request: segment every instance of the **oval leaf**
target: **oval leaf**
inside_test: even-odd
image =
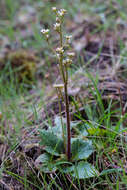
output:
[[[94,150],[92,144],[92,142],[88,140],[86,141],[85,141],[81,139],[77,139],[73,141],[72,142],[72,147],[71,145],[72,153],[72,159],[75,160],[79,160],[88,158]]]
[[[80,162],[79,162],[77,166],[73,166],[73,171],[71,171],[71,175],[76,178],[81,179],[83,179],[93,177],[99,175],[99,172],[95,169],[96,168],[87,162],[82,161]]]
[[[57,168],[55,166],[53,162],[51,157],[53,157],[47,153],[43,153],[45,154],[41,154],[35,161],[35,166],[41,171],[45,173],[50,173],[56,171]]]
[[[59,156],[60,153],[61,155],[64,151],[64,144],[62,139],[58,137],[53,133],[45,130],[40,130],[41,141],[40,144],[43,145],[45,150],[49,153],[53,155]]]

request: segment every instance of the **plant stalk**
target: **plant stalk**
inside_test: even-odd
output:
[[[66,152],[67,160],[70,161],[71,157],[71,136],[70,121],[69,106],[68,90],[68,77],[67,66],[65,70],[64,71],[63,60],[63,55],[60,60],[60,69],[62,74],[62,78],[64,83],[64,87],[65,99],[65,105],[66,119],[67,135]],[[60,46],[63,47],[63,41],[62,26],[62,22],[61,20],[60,29]]]
[[[62,136],[64,143],[64,148],[66,153],[66,139],[64,133],[64,125],[62,117],[62,112],[61,105],[60,98],[63,98],[61,97],[60,96],[61,91],[59,91],[57,92],[58,98],[59,110],[61,123],[62,127]]]
[[[71,157],[71,136],[70,121],[69,106],[68,92],[67,83],[64,83],[65,98],[65,104],[66,118],[67,132],[67,144],[66,153],[68,161],[70,161]]]

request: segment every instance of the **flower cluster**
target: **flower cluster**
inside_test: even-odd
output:
[[[60,46],[56,48],[55,52],[56,56],[57,57],[59,62],[61,62],[60,65],[63,65],[63,68],[60,68],[64,70],[64,67],[66,67],[70,66],[73,61],[72,60],[75,55],[75,53],[73,52],[68,52],[68,50],[70,47],[71,40],[72,36],[70,35],[66,35],[64,40],[63,36],[62,32],[63,33],[62,29],[63,29],[62,27],[64,15],[65,15],[67,11],[64,9],[60,9],[59,11],[56,7],[52,7],[52,11],[55,13],[56,17],[56,23],[52,26],[54,26],[54,30],[59,33],[60,39]],[[49,44],[49,31],[50,33],[49,29],[42,29],[41,32],[46,38]]]
[[[66,10],[65,9],[61,9],[57,12],[59,17],[64,17],[64,16],[66,12]]]
[[[49,39],[49,29],[42,29],[41,32],[46,38],[47,39]]]
[[[57,10],[56,6],[55,8],[54,6],[52,9],[54,13],[55,11],[56,17],[56,23],[54,25],[54,30],[58,32],[59,33],[60,33],[60,29],[62,21],[63,18],[66,12],[66,10],[64,9]]]
[[[56,52],[62,55],[64,52],[64,51],[63,47],[58,47],[56,50]]]
[[[43,29],[42,28],[41,33],[45,34],[43,35],[49,34],[49,29]]]
[[[66,66],[70,66],[71,62],[72,64],[72,59],[66,58],[68,59],[63,60],[63,64]]]
[[[58,47],[56,50],[56,56],[59,60],[60,58],[61,57],[62,57],[64,53],[64,51],[63,47]]]

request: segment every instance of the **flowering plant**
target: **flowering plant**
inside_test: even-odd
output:
[[[71,47],[70,44],[72,36],[69,35],[63,36],[63,30],[62,26],[66,10],[64,9],[57,10],[54,6],[52,9],[56,16],[56,22],[54,25],[54,30],[59,34],[60,43],[58,47],[53,51],[55,54],[59,64],[58,65],[62,82],[62,83],[58,84],[54,84],[54,88],[55,88],[57,92],[58,98],[60,117],[57,116],[55,119],[55,127],[49,126],[47,130],[42,129],[40,130],[41,142],[40,144],[43,145],[45,152],[37,158],[36,162],[36,166],[44,172],[55,172],[57,169],[65,173],[70,173],[73,177],[77,177],[81,179],[84,178],[92,177],[98,173],[96,169],[90,164],[86,160],[92,153],[94,149],[93,148],[91,140],[84,140],[84,136],[87,136],[86,127],[82,126],[78,126],[78,123],[73,123],[75,122],[70,121],[69,107],[68,88],[68,69],[70,65],[71,65],[73,61],[73,57],[75,56],[74,52],[70,51]],[[42,29],[41,31],[50,46],[50,29]],[[60,99],[62,99],[65,104],[66,119],[62,117],[61,110],[61,106]],[[72,127],[75,133],[72,139],[71,135],[71,131]],[[64,90],[64,95],[63,97],[62,90]],[[78,135],[77,133],[78,130]]]
[[[67,135],[67,142],[65,142],[64,134],[63,134],[65,150],[68,161],[71,159],[71,138],[70,121],[69,108],[68,89],[68,69],[71,63],[72,63],[72,59],[75,55],[74,52],[70,52],[69,50],[70,48],[70,44],[72,36],[68,35],[65,36],[65,42],[64,42],[62,25],[63,23],[64,17],[66,13],[66,10],[64,9],[57,10],[56,6],[55,8],[54,6],[52,9],[56,16],[56,22],[54,25],[54,30],[58,33],[60,41],[59,47],[56,48],[55,53],[59,63],[59,69],[61,77],[63,83],[62,85],[60,84],[54,85],[57,91],[61,91],[61,88],[64,88],[64,97],[65,107],[66,117]],[[42,29],[41,32],[45,37],[48,43],[49,44],[50,44],[49,39],[49,33],[50,33],[49,29]],[[61,121],[62,123],[62,119],[61,117]],[[61,97],[59,96],[58,96],[59,98]],[[65,49],[66,46],[66,51]]]

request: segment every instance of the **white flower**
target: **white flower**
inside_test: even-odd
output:
[[[60,17],[64,16],[63,12],[59,11],[58,10],[58,14]]]
[[[46,38],[49,39],[49,35],[47,33]]]
[[[59,60],[60,58],[60,54],[58,53],[57,52],[56,56]]]
[[[67,35],[65,36],[67,40],[70,40],[72,37],[72,35]]]
[[[59,24],[60,20],[59,17],[56,17],[56,22],[58,22]]]
[[[63,61],[63,64],[67,63],[66,62],[65,58]]]
[[[66,42],[68,45],[71,41],[72,35],[67,35],[65,36],[66,40]]]
[[[66,60],[67,65],[68,64],[72,63],[72,60],[68,58]]]
[[[60,23],[56,23],[55,25],[54,23],[54,30],[58,31],[59,33],[60,29]]]
[[[66,11],[65,9],[60,9],[58,12],[58,16],[63,17],[65,15]]]
[[[68,52],[67,54],[69,58],[71,58],[75,56],[75,53],[73,52]]]
[[[41,29],[41,33],[45,35],[48,35],[49,33],[49,29]]]
[[[72,60],[68,58],[64,60],[63,59],[63,64],[69,66],[72,62]]]
[[[57,8],[56,7],[52,7],[52,11],[55,12],[57,11]]]
[[[61,12],[66,13],[67,11],[68,10],[62,9],[60,9]]]
[[[64,52],[64,51],[63,47],[58,47],[56,50],[57,53],[59,54],[63,54]]]

